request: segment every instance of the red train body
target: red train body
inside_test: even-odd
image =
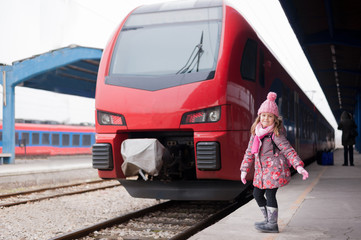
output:
[[[259,39],[257,35],[240,13],[223,1],[186,1],[152,5],[139,7],[127,16],[109,42],[103,53],[99,69],[96,92],[96,143],[93,147],[93,166],[99,170],[99,177],[119,179],[133,197],[181,199],[232,199],[240,193],[243,187],[240,181],[240,164],[250,136],[250,127],[255,118],[258,108],[270,90],[277,92],[280,111],[288,115],[283,119],[290,139],[303,159],[311,159],[320,151],[333,146],[333,130],[327,122]],[[157,176],[148,176],[148,181],[126,179],[121,168],[123,161],[121,153],[121,143],[127,139],[146,139],[157,138],[172,155],[172,164],[164,163],[161,173]],[[302,123],[305,116],[308,122]]]
[[[16,141],[15,154],[16,157],[44,156],[65,155],[92,154],[91,147],[95,142],[95,129],[93,126],[61,125],[44,124],[24,123],[16,123],[15,126]],[[0,150],[2,153],[2,124],[0,124]]]

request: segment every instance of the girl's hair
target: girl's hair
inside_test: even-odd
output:
[[[281,117],[276,117],[278,116],[274,115],[274,120],[275,118],[274,125],[274,130],[273,130],[276,136],[279,136],[281,132],[284,128],[283,127],[283,122]],[[260,121],[260,115],[258,115],[251,127],[251,134],[255,135],[255,129],[257,125]]]

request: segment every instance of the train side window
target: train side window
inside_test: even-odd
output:
[[[82,146],[90,146],[91,144],[91,135],[89,134],[84,134],[82,137]]]
[[[58,134],[52,134],[52,145],[58,146],[60,143],[60,135]]]
[[[301,110],[302,118],[301,116],[302,120],[302,139],[307,139],[307,112],[304,106],[302,106]]]
[[[291,89],[289,96],[289,119],[290,121],[294,121],[294,113],[295,115],[294,106],[295,108],[294,103],[294,93]]]
[[[21,137],[22,141],[24,141],[26,145],[29,145],[29,137],[30,137],[28,132],[23,132],[22,134],[21,132]]]
[[[69,134],[63,134],[62,137],[62,145],[65,146],[69,146],[70,142],[70,138]]]
[[[75,146],[79,146],[80,144],[80,135],[78,134],[74,134],[72,138],[72,145]]]
[[[50,134],[48,133],[43,133],[41,139],[42,146],[43,145],[49,145],[50,143]]]
[[[288,108],[289,100],[288,96],[289,88],[288,90],[286,86],[283,86],[282,97],[282,104],[281,108],[282,116],[287,119],[289,119],[289,106]]]
[[[241,75],[244,79],[252,81],[256,81],[257,58],[257,42],[251,39],[248,39],[244,48],[242,59],[241,68]]]
[[[40,141],[40,134],[38,133],[32,133],[32,145],[39,145]]]
[[[260,50],[259,61],[259,82],[262,88],[263,87],[265,86],[265,71],[264,56],[264,52],[261,48]]]
[[[15,133],[15,137],[16,145],[19,145],[20,144],[19,137],[19,132],[16,131]]]
[[[0,141],[2,141],[2,130],[0,133]]]

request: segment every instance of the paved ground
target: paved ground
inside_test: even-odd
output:
[[[355,152],[355,167],[347,166],[349,167],[342,166],[343,160],[343,150],[339,149],[334,152],[335,165],[331,166],[321,166],[314,163],[307,167],[310,176],[308,180],[302,181],[301,175],[295,175],[289,185],[282,188],[278,191],[277,196],[279,207],[279,221],[280,233],[276,234],[259,233],[253,226],[254,222],[262,219],[262,215],[254,199],[227,217],[210,227],[190,238],[192,240],[207,240],[230,239],[235,240],[242,239],[269,240],[273,239],[282,240],[290,240],[306,239],[310,240],[319,239],[333,239],[337,240],[350,239],[361,239],[361,155]]]

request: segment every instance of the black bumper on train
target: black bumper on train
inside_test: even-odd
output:
[[[118,179],[132,197],[141,198],[166,199],[177,200],[213,200],[217,201],[228,200],[233,200],[245,190],[251,182],[244,185],[239,181],[215,180],[205,180],[183,181],[174,181],[170,182],[160,181],[152,181],[132,180]]]

